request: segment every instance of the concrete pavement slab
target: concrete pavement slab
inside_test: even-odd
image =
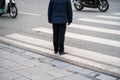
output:
[[[115,78],[107,75],[101,74],[95,78],[98,78],[96,79],[103,80],[118,80]]]
[[[67,66],[63,68],[65,69],[72,72],[77,73],[78,73],[82,70],[85,69],[74,65],[69,65],[71,66]]]
[[[56,60],[55,60],[51,62],[51,64],[57,67],[62,68],[69,66],[70,66],[70,64],[62,61]]]
[[[6,52],[2,52],[1,54],[0,52],[0,56],[8,59],[19,64],[21,64],[25,66],[30,66],[28,67],[32,66],[30,67],[35,66],[39,66],[38,62],[30,60],[28,60],[28,59],[17,55],[12,53]],[[31,64],[32,63],[34,64]]]
[[[90,74],[94,72],[94,71],[88,69],[84,69],[82,70],[78,73],[85,74]]]
[[[50,63],[56,59],[48,58],[50,57],[45,57],[41,59],[39,59],[41,62]]]
[[[23,78],[14,79],[17,80],[32,80],[27,78],[21,77]]]
[[[67,76],[66,76],[59,79],[53,79],[56,80],[92,80],[92,79],[85,77],[81,75],[75,74]]]
[[[9,71],[5,69],[3,69],[5,68],[0,67],[0,74],[7,73]]]
[[[32,57],[36,59],[41,59],[45,58],[45,56],[39,55],[39,54],[27,51],[26,50],[23,54],[23,55],[27,55]]]
[[[43,74],[33,75],[32,74],[31,79],[34,80],[53,80],[54,78],[55,77],[48,75],[50,74],[46,74],[42,73]]]
[[[25,51],[25,50],[20,49],[9,45],[5,45],[1,43],[0,42],[0,47],[2,50],[14,53],[21,53]]]
[[[55,77],[60,77],[68,75],[73,74],[73,73],[68,72],[62,69],[56,68],[52,66],[49,66],[45,64],[41,66],[36,68],[38,70],[42,72],[46,73]]]
[[[22,76],[12,72],[8,72],[6,73],[0,74],[0,80],[14,80],[18,78],[21,78]]]

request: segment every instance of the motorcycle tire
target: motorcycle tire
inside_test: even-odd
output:
[[[16,18],[17,14],[18,14],[18,10],[16,6],[14,5],[15,6],[10,6],[10,10],[9,13],[12,18]]]
[[[98,9],[102,12],[106,12],[107,11],[109,7],[109,3],[107,1],[103,0],[102,2],[103,3],[98,5]]]
[[[84,7],[82,5],[78,5],[74,3],[74,6],[77,11],[81,11]]]

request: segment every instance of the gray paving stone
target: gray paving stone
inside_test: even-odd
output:
[[[39,62],[27,59],[27,58],[20,56],[19,55],[7,52],[3,52],[5,53],[0,53],[0,56],[15,62],[23,65],[31,67],[30,66],[32,67],[35,66],[39,66]]]
[[[3,51],[0,47],[0,52],[1,54],[4,50]]]
[[[53,80],[54,78],[54,77],[44,73],[41,74],[36,75],[32,75],[31,78],[33,80]]]
[[[41,74],[41,72],[35,68],[25,68],[27,69],[18,70],[20,71],[15,71],[15,72],[24,76],[28,76],[27,77],[32,75]]]
[[[87,75],[94,72],[94,71],[88,69],[84,69],[79,72],[82,74],[87,74]]]
[[[0,57],[0,66],[10,65],[8,64],[13,63],[11,61],[4,59]]]
[[[46,57],[39,54],[27,51],[22,54],[28,55],[35,58],[40,59],[42,59]]]
[[[25,50],[11,46],[9,45],[1,44],[0,46],[3,46],[1,47],[2,49],[2,50],[14,53],[21,53],[25,51]]]
[[[5,44],[0,43],[0,47],[2,50],[14,53],[21,53],[25,51],[25,50],[18,48],[16,48],[16,47]]]
[[[70,64],[62,61],[56,60],[55,60],[51,62],[51,64],[59,68],[63,68],[70,65]]]
[[[0,80],[14,80],[18,78],[19,78],[23,77],[19,75],[12,72],[7,72],[9,73],[0,74]]]
[[[74,65],[71,65],[63,68],[65,69],[72,72],[78,73],[82,70],[85,69]]]
[[[36,60],[35,59],[34,57],[21,53],[23,54],[19,54],[19,56],[32,60]]]
[[[56,60],[48,57],[44,57],[44,58],[39,61],[41,61],[47,63],[52,63],[50,62],[54,61]]]
[[[93,73],[88,74],[93,77],[96,77],[100,75],[102,73],[97,72],[93,72]]]
[[[9,52],[14,52],[14,50],[7,47],[3,47],[2,50]]]
[[[19,48],[14,47],[9,45],[0,43],[0,49],[4,50],[5,51],[15,53],[20,53],[26,51]]]
[[[22,78],[16,79],[14,80],[32,80],[24,77],[23,77]]]
[[[102,80],[117,80],[117,79],[111,76],[106,75],[102,74],[100,74],[97,78],[96,76],[97,79]]]
[[[51,80],[55,77],[49,75],[49,74],[42,72],[38,70],[35,69],[37,68],[29,68],[27,69],[22,70],[18,71],[14,71],[17,73],[28,78],[32,80]]]
[[[9,72],[9,71],[1,67],[0,68],[0,74],[6,73]]]
[[[0,57],[0,66],[1,66],[7,69],[12,70],[16,70],[17,69],[18,70],[26,67],[24,66],[19,64],[9,60],[6,60]]]
[[[53,79],[56,80],[92,80],[84,76],[76,74],[72,74],[74,75],[71,75],[59,78],[60,79]]]
[[[37,68],[39,70],[42,72],[49,74],[55,77],[59,77],[66,76],[71,74],[73,74],[62,69],[59,69],[50,65],[46,64],[43,65]]]
[[[28,67],[18,64],[12,64],[8,65],[4,65],[3,67],[11,71],[21,70],[26,68]]]
[[[3,44],[1,42],[0,44],[0,48],[2,48]]]
[[[10,47],[11,46],[1,43],[0,44],[0,48],[6,47]]]

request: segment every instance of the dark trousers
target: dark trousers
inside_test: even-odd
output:
[[[54,52],[57,53],[55,52],[60,52],[60,53],[64,51],[64,46],[65,34],[66,28],[66,24],[53,24],[53,40]]]
[[[3,9],[5,5],[5,0],[0,0],[0,8],[2,8]]]

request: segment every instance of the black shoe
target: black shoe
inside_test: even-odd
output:
[[[67,52],[59,52],[59,55],[69,54]]]
[[[54,52],[54,54],[57,54],[59,52]]]

